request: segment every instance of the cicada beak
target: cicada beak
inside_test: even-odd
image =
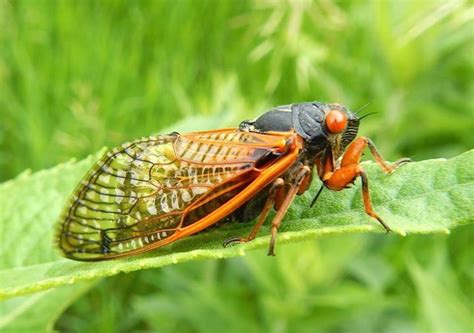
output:
[[[315,196],[312,201],[310,205],[310,208],[312,208],[316,202],[321,193],[324,188],[324,183],[320,188]]]

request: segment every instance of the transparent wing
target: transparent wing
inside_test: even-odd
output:
[[[186,135],[172,134],[152,137],[125,144],[106,153],[84,177],[74,192],[61,216],[58,237],[58,245],[66,256],[78,260],[101,260],[145,251],[171,242],[176,232],[193,224],[230,199],[257,176],[259,163],[265,163],[281,154],[286,144],[285,136],[251,133],[230,129],[213,132],[199,132]]]

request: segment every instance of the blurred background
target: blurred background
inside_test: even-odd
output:
[[[251,118],[276,105],[305,101],[340,102],[355,110],[369,103],[365,111],[378,113],[364,120],[360,133],[372,138],[389,161],[407,155],[416,160],[453,156],[474,147],[474,7],[470,1],[349,1],[78,1],[0,1],[0,181],[11,179],[27,168],[37,171],[74,158],[80,159],[106,146],[112,147],[135,138],[166,131],[207,129],[238,125],[241,120]],[[474,299],[473,227],[462,227],[447,235],[412,236],[406,237],[355,234],[323,237],[314,241],[281,246],[277,258],[268,258],[263,251],[255,251],[240,259],[194,262],[155,270],[143,271],[102,280],[70,306],[57,321],[55,329],[73,332],[125,332],[150,330],[172,332],[473,332]]]

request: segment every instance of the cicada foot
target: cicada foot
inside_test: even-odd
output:
[[[405,164],[410,163],[412,160],[409,158],[401,158],[395,162],[390,166],[391,170],[387,173],[392,173],[397,169]]]
[[[365,141],[365,143],[368,147],[370,150],[376,161],[385,173],[389,174],[393,173],[396,169],[405,164],[411,162],[411,158],[402,158],[398,160],[392,164],[390,164],[383,158],[374,144],[370,139],[362,137],[363,138],[360,138],[361,141]],[[361,146],[362,150],[363,149],[365,145],[363,143]]]
[[[245,243],[249,241],[251,241],[247,238],[232,237],[227,239],[223,242],[223,247],[228,247],[235,244]]]

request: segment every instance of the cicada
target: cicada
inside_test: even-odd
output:
[[[57,242],[63,254],[68,258],[85,261],[105,260],[138,254],[158,248],[199,232],[219,222],[231,219],[257,220],[249,235],[227,239],[224,245],[251,241],[255,238],[273,207],[276,211],[271,224],[271,235],[268,254],[273,256],[278,229],[284,216],[295,197],[308,190],[315,172],[326,189],[340,191],[352,184],[358,176],[362,181],[362,194],[365,212],[390,232],[389,226],[372,210],[367,175],[360,163],[361,154],[367,147],[385,173],[390,173],[409,160],[403,158],[391,165],[384,160],[370,139],[357,136],[360,120],[356,114],[339,104],[308,102],[281,106],[271,109],[256,119],[244,121],[236,128],[178,134],[157,135],[127,143],[106,153],[83,178],[73,193],[60,218]]]

